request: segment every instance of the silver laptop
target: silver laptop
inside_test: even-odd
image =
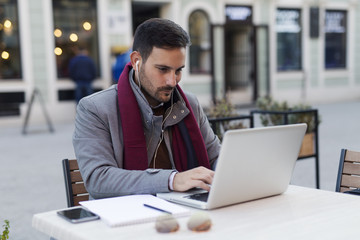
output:
[[[238,203],[276,195],[283,193],[288,187],[306,129],[308,125],[304,124],[297,124],[267,127],[234,130],[230,130],[225,133],[217,163],[215,174],[211,188],[209,192],[199,189],[195,189],[185,192],[158,193],[157,197],[173,202],[197,208],[206,209],[212,209]]]

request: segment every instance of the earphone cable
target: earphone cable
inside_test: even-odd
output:
[[[138,86],[140,90],[141,88],[141,86],[140,77],[138,64],[135,65],[137,66],[136,70],[138,81]]]
[[[157,153],[162,141],[163,141],[164,137],[164,124],[166,120],[170,115],[172,111],[173,107],[173,96],[174,92],[173,91],[171,98],[171,106],[168,114],[167,114],[163,120],[161,125],[162,129],[160,139],[158,144],[156,148],[153,160],[154,160],[153,163],[153,167],[155,170],[156,162]]]

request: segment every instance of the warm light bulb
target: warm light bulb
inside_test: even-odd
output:
[[[9,59],[10,55],[7,51],[3,51],[1,54],[1,58],[5,60]]]
[[[71,36],[69,37],[72,42],[76,42],[78,39],[78,38],[77,34],[73,33],[69,35]]]
[[[55,29],[54,31],[54,35],[57,37],[61,37],[62,35],[62,31],[59,29]]]
[[[8,19],[4,21],[4,27],[7,28],[11,28],[12,24],[10,20],[9,21]]]
[[[86,21],[86,22],[83,23],[83,26],[84,30],[88,31],[91,30],[92,26],[91,23],[90,23]]]
[[[54,50],[54,53],[58,56],[60,56],[62,53],[62,49],[60,47],[56,47]]]

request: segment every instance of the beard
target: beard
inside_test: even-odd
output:
[[[168,85],[159,87],[155,87],[152,83],[151,79],[147,76],[143,68],[140,68],[139,77],[138,81],[139,81],[141,86],[141,90],[150,104],[152,105],[154,104],[165,103],[169,101],[174,90],[174,87]]]

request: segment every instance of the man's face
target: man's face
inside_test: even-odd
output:
[[[168,102],[175,87],[181,79],[182,74],[182,70],[185,66],[186,48],[165,49],[159,48],[154,47],[146,62],[140,65],[139,79],[140,77],[141,88],[148,101],[150,105],[155,106],[162,102]]]

